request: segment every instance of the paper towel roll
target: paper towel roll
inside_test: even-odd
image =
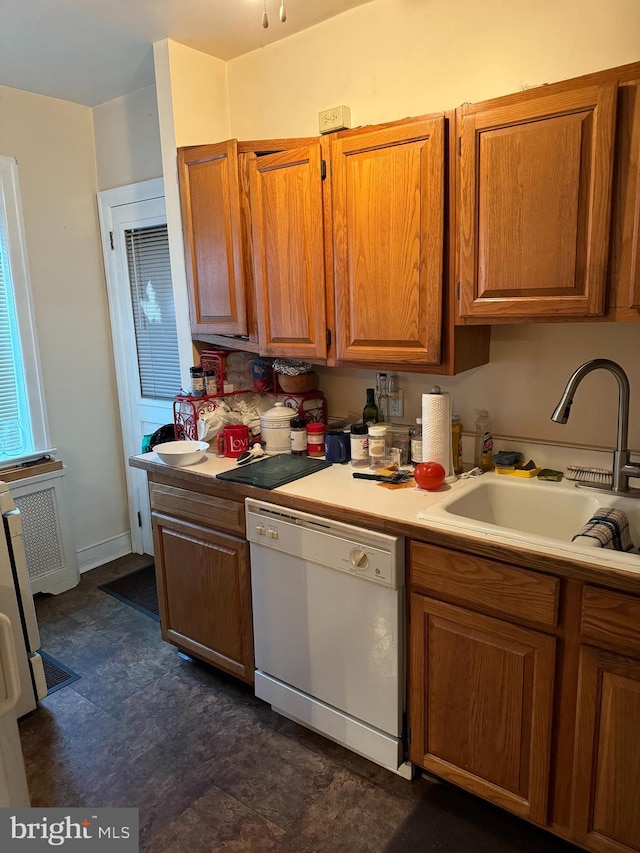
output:
[[[433,392],[422,395],[422,439],[423,443],[422,454],[423,461],[432,461],[439,462],[444,468],[446,472],[446,482],[453,482],[456,478],[453,467],[451,416],[452,409],[450,395],[446,392],[441,392],[438,386],[434,386]]]

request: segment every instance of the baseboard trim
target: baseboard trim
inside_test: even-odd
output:
[[[83,549],[80,549],[77,554],[79,570],[81,574],[111,561],[132,553],[131,537],[129,529],[123,533]]]

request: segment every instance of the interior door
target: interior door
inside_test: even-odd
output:
[[[140,453],[144,436],[152,434],[160,427],[173,422],[173,399],[181,387],[178,339],[173,298],[164,196],[158,194],[154,197],[101,209],[108,281],[108,289],[125,460]],[[153,541],[145,472],[125,465],[133,552],[153,554]]]

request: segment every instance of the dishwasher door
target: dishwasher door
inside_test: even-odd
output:
[[[384,535],[270,505],[247,500],[247,537],[250,541],[256,670],[395,738],[401,738],[404,701],[403,592],[403,538]]]

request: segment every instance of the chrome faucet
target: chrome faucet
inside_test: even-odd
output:
[[[586,362],[576,369],[567,383],[560,400],[551,417],[554,422],[563,424],[567,423],[576,390],[583,378],[589,373],[597,369],[604,369],[610,371],[616,377],[619,388],[617,435],[616,448],[613,455],[613,481],[611,487],[600,487],[599,490],[609,491],[629,497],[640,498],[640,489],[630,487],[628,482],[631,477],[640,477],[640,464],[631,462],[628,447],[628,429],[630,388],[627,375],[618,364],[608,359],[593,359]]]

